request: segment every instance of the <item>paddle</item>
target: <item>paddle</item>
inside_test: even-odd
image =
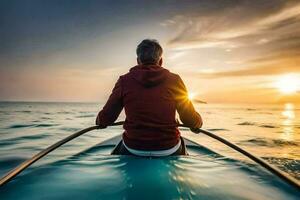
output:
[[[98,126],[92,126],[85,129],[79,131],[61,140],[45,149],[40,152],[29,159],[25,161],[9,172],[1,178],[0,182],[0,186],[2,186],[6,183],[8,182],[24,170],[38,160],[45,156],[49,153],[66,143],[90,131],[97,129],[104,129]],[[116,126],[124,124],[124,123],[122,120],[121,122],[117,122],[109,126]]]
[[[198,130],[191,130],[195,133],[198,134],[198,133],[202,133],[212,138],[217,140],[226,145],[230,147],[249,158],[263,167],[280,178],[288,183],[293,186],[300,190],[300,186],[299,181],[294,178],[293,177],[274,166],[271,165],[262,159],[252,154],[238,146],[219,136],[218,136],[211,132],[201,129],[197,129]]]
[[[298,181],[294,178],[283,172],[277,168],[269,164],[265,161],[260,158],[253,155],[245,150],[234,144],[221,137],[216,135],[211,132],[201,129],[191,129],[195,134],[202,133],[217,140],[226,145],[241,153],[262,166],[272,173],[276,175],[283,180],[300,190],[300,185]],[[105,129],[96,125],[91,127],[87,128],[77,132],[61,140],[35,155],[31,158],[25,161],[2,177],[0,181],[0,186],[2,186],[8,182],[24,170],[35,162],[43,157],[52,151],[66,143],[78,137],[83,134],[96,129]],[[123,125],[125,121],[120,121],[113,124],[109,126],[114,126]],[[183,127],[190,128],[182,124],[178,124],[179,127]]]

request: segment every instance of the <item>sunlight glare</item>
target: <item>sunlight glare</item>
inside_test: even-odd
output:
[[[283,76],[279,78],[275,84],[275,86],[281,93],[286,94],[290,94],[295,93],[300,90],[300,79],[296,77],[296,76],[292,74],[288,74],[288,75]]]
[[[294,126],[295,120],[294,122],[295,116],[294,105],[290,103],[288,103],[284,105],[284,110],[282,111],[282,115],[283,119],[281,129],[282,127],[282,133],[280,136],[281,139],[288,141],[293,141],[294,139]]]
[[[188,95],[188,99],[192,101],[192,99],[193,101],[196,95],[195,93],[191,92],[189,92]]]

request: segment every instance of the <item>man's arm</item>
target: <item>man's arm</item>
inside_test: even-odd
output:
[[[98,115],[96,119],[96,125],[100,125],[101,127],[105,127],[112,124],[118,117],[123,108],[122,92],[121,81],[121,77],[120,77],[115,85],[109,98],[102,110],[98,113]]]
[[[188,98],[188,93],[186,88],[181,78],[178,76],[177,82],[175,90],[176,107],[177,111],[179,114],[180,120],[186,125],[192,128],[201,128],[203,123],[202,119],[199,113],[195,110],[193,105],[191,101]]]

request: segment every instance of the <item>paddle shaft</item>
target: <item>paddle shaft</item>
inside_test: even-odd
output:
[[[0,186],[2,186],[8,182],[32,164],[57,148],[70,141],[90,131],[97,129],[104,129],[98,126],[94,126],[84,129],[73,134],[62,140],[61,140],[35,155],[30,159],[25,161],[2,177],[0,180]],[[193,133],[203,133],[208,136],[213,138],[230,147],[246,156],[255,162],[259,164],[291,185],[292,185],[298,189],[300,189],[300,186],[297,180],[285,173],[273,166],[269,164],[260,158],[253,155],[245,150],[223,138],[203,129],[198,129]],[[109,126],[115,126],[122,125],[125,123],[122,121],[115,123]],[[190,128],[182,124],[177,125],[183,127]]]
[[[61,140],[45,149],[40,152],[29,159],[25,161],[12,170],[10,171],[0,179],[0,186],[2,186],[6,183],[8,182],[24,170],[35,162],[48,154],[59,147],[68,142],[90,131],[97,129],[104,129],[98,126],[92,126],[85,129],[79,131]],[[117,122],[111,125],[112,126],[116,126],[121,125],[124,123],[122,122]]]
[[[299,191],[300,189],[300,185],[298,181],[294,178],[276,167],[273,166],[268,163],[262,159],[250,153],[238,146],[230,142],[225,139],[210,132],[202,129],[198,129],[198,132],[200,132],[212,138],[217,140],[226,145],[230,147],[244,155],[260,165],[265,168],[272,173],[276,175],[283,180],[297,188]],[[181,127],[185,127],[187,126],[183,126]]]

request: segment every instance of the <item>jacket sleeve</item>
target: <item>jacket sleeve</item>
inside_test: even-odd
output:
[[[203,121],[202,123],[202,119],[199,113],[195,110],[193,105],[191,101],[188,98],[188,93],[186,88],[181,78],[180,79],[179,75],[176,81],[177,83],[176,85],[175,92],[176,108],[179,115],[180,119],[183,123],[191,128],[198,128],[202,127]]]
[[[105,127],[112,124],[117,119],[123,108],[122,90],[121,77],[120,77],[114,87],[110,96],[108,100],[101,111],[99,112],[97,117],[96,120],[96,124],[101,126],[104,127]]]

